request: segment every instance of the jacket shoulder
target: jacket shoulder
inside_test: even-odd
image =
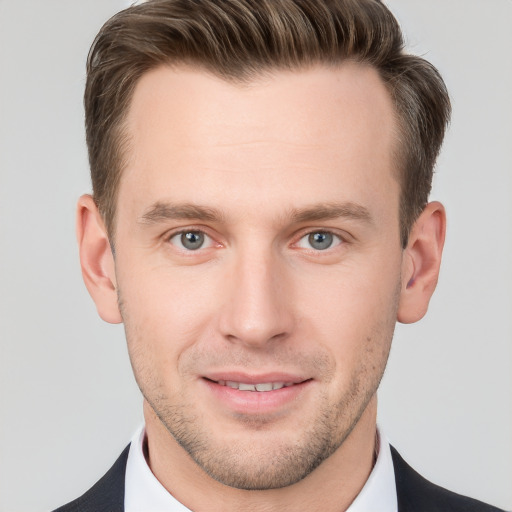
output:
[[[391,450],[394,466],[399,512],[504,512],[503,510],[484,503],[480,501],[455,493],[434,484],[423,477],[408,465],[395,449],[391,446]]]
[[[124,512],[125,475],[127,460],[129,449],[129,444],[110,469],[96,484],[80,497],[65,505],[52,512]]]

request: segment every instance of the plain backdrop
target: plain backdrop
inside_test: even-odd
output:
[[[77,197],[90,189],[83,125],[82,100],[85,58],[91,41],[105,19],[129,3],[118,0],[0,0],[0,430],[0,511],[33,512],[48,510],[81,494],[103,474],[129,440],[141,420],[141,398],[133,379],[126,351],[122,326],[105,325],[99,318],[81,280],[74,234],[74,210]],[[398,326],[387,371],[380,393],[380,425],[405,458],[428,478],[447,487],[512,510],[512,30],[512,0],[389,0],[388,4],[403,25],[411,52],[424,55],[441,70],[453,99],[453,121],[439,162],[432,197],[445,203],[449,218],[447,243],[439,285],[426,318],[415,326]]]

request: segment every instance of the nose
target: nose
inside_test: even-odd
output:
[[[286,339],[291,334],[294,324],[292,292],[284,263],[270,251],[265,253],[240,254],[229,270],[229,274],[226,278],[229,283],[225,288],[228,292],[223,303],[223,307],[220,313],[220,329],[224,338],[234,343],[240,343],[252,348],[264,348],[268,343]]]

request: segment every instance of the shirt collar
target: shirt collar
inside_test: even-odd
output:
[[[346,512],[368,512],[377,510],[380,512],[397,512],[397,498],[394,469],[392,457],[389,442],[380,429],[377,432],[379,448],[375,465],[370,475],[363,488]]]
[[[127,462],[125,485],[125,512],[190,512],[190,510],[179,502],[164,488],[151,471],[144,456],[143,449],[145,434],[144,425],[137,430],[132,439]],[[366,512],[378,510],[382,512],[397,512],[397,499],[394,470],[389,443],[382,432],[378,430],[379,448],[375,465],[368,479],[363,488],[346,512]]]
[[[138,430],[133,437],[131,443],[127,461],[125,481],[125,512],[190,512],[190,510],[174,498],[163,486],[153,474],[146,461],[143,451],[143,446],[145,435],[145,430],[143,425]]]

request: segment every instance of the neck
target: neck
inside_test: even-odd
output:
[[[305,478],[290,486],[278,489],[251,491],[241,490],[227,486],[213,479],[198,466],[168,432],[147,403],[143,404],[148,440],[148,462],[153,473],[163,486],[179,501],[192,510],[208,510],[212,512],[229,512],[243,510],[250,512],[284,512],[300,510],[320,510],[324,512],[336,512],[345,511],[363,488],[373,468],[376,445],[376,397],[374,396],[350,434],[336,451]]]

